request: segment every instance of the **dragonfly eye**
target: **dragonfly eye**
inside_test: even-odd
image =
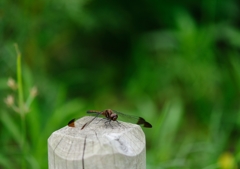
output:
[[[114,114],[112,114],[111,117],[112,121],[116,121],[118,117],[118,115]]]

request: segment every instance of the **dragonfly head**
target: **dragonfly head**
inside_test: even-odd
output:
[[[118,115],[114,113],[112,114],[111,115],[111,119],[112,121],[116,121],[118,117]]]

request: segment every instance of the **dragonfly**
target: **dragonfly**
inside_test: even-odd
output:
[[[105,124],[108,123],[111,125],[110,123],[111,121],[115,121],[119,123],[117,120],[118,118],[118,116],[125,119],[130,122],[137,124],[143,127],[150,128],[152,128],[152,125],[143,118],[141,117],[130,115],[125,114],[114,110],[108,109],[101,111],[92,110],[88,110],[87,113],[88,114],[95,115],[95,117],[94,117],[89,121],[82,126],[81,130],[85,128],[88,125],[95,119],[99,116],[104,116],[107,121],[106,120]],[[68,124],[69,127],[75,127],[75,119],[72,119]]]

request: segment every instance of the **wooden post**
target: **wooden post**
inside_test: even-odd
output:
[[[133,124],[122,122],[117,123],[113,121],[109,124],[103,119],[97,118],[88,125],[83,129],[81,130],[82,126],[92,119],[93,117],[86,116],[80,119],[75,122],[75,127],[70,127],[66,126],[52,133],[48,140],[48,155],[49,169],[146,169],[146,160],[145,137],[144,133],[140,126]]]

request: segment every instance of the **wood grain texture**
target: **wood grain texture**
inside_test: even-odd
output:
[[[107,124],[105,119],[100,118],[96,118],[92,123],[87,126],[81,131],[81,127],[93,117],[87,116],[80,119],[75,122],[76,127],[70,127],[66,126],[52,133],[48,140],[48,155],[49,169],[145,169],[146,167],[145,135],[140,126],[133,124],[122,122],[121,121],[119,125],[117,122],[111,122],[111,125]]]

